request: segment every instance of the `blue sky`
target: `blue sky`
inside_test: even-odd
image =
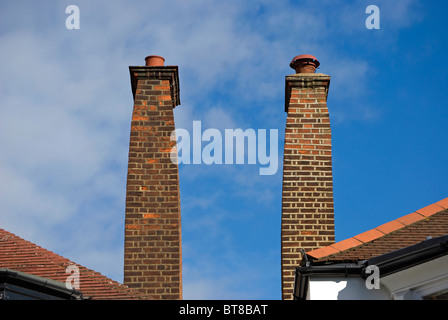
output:
[[[283,142],[286,117],[284,110],[284,77],[295,72],[288,65],[294,56],[304,53],[315,55],[322,63],[318,71],[331,76],[328,104],[332,129],[336,240],[343,240],[447,197],[448,121],[447,89],[447,29],[445,23],[448,6],[444,1],[271,1],[154,0],[150,1],[1,1],[0,10],[0,227],[121,282],[123,265],[124,207],[130,122],[133,105],[128,65],[143,65],[145,55],[156,54],[165,57],[167,65],[179,65],[181,104],[175,109],[176,127],[190,130],[194,120],[201,121],[203,129],[279,129],[279,170],[273,176],[259,176],[257,165],[180,165],[180,176],[183,237],[184,299],[280,299],[280,227]],[[367,5],[376,4],[380,10],[380,30],[368,30],[365,25]],[[80,30],[68,30],[65,25],[67,5],[77,5],[80,10]]]

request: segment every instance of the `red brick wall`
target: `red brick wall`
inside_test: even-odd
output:
[[[281,237],[282,299],[288,300],[293,298],[294,270],[300,263],[301,257],[300,249],[307,251],[334,243],[334,220],[333,197],[331,143],[331,132],[328,108],[326,103],[330,77],[322,74],[297,74],[286,77],[286,99],[285,104],[287,115],[285,134],[283,178]]]
[[[170,159],[170,152],[175,143],[170,140],[171,131],[175,130],[173,108],[179,104],[179,88],[177,67],[130,67],[132,88],[134,95],[134,102],[130,135],[129,157],[126,196],[125,231],[124,262],[124,283],[132,288],[136,288],[147,294],[147,299],[182,299],[182,270],[181,225],[178,168]]]

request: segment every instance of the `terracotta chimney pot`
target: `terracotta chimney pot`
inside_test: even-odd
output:
[[[312,55],[307,54],[303,54],[295,57],[293,59],[290,64],[290,67],[294,69],[297,73],[315,73],[315,71],[321,63]]]
[[[146,66],[164,66],[164,61],[166,60],[162,57],[157,55],[150,55],[145,58],[146,64]]]

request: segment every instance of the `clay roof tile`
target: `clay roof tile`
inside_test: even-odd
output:
[[[137,291],[113,280],[99,273],[85,267],[77,264],[61,256],[23,239],[5,230],[0,229],[0,267],[11,269],[51,279],[65,283],[66,279],[70,276],[70,273],[66,273],[66,268],[70,265],[75,265],[79,268],[80,282],[80,290],[84,297],[98,300],[113,299],[119,300],[138,299],[144,299],[143,295]]]
[[[425,240],[427,236],[442,236],[448,234],[448,198],[444,199],[420,209],[415,212],[408,214],[386,223],[348,239],[337,242],[329,246],[321,248],[308,252],[307,255],[318,260],[330,261],[351,260],[361,260],[396,250],[419,242]]]

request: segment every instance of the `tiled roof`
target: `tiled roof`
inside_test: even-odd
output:
[[[36,245],[0,228],[0,268],[6,268],[15,270],[38,276],[60,281],[65,284],[66,279],[70,276],[70,273],[66,273],[66,268],[71,265],[76,265],[79,269],[79,282],[80,286],[79,291],[83,292],[83,297],[98,300],[105,300],[112,299],[116,300],[143,299],[142,295],[138,292],[99,273],[77,264],[61,256]]]
[[[435,203],[370,230],[345,240],[336,243],[329,246],[317,249],[306,253],[308,257],[313,258],[314,262],[321,261],[354,261],[367,259],[390,252],[418,243],[424,240],[429,236],[433,237],[442,236],[448,234],[448,197]]]

